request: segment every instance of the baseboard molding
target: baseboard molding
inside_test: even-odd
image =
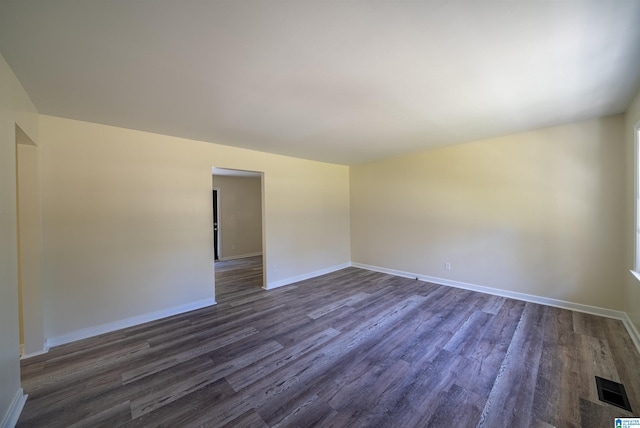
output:
[[[342,264],[323,269],[308,273],[276,281],[268,282],[265,288],[267,290],[269,290],[312,278],[334,272],[351,266],[351,262]]]
[[[42,350],[25,354],[21,352],[21,356],[20,359],[23,360],[45,354],[49,351],[49,347],[45,344]]]
[[[26,402],[27,396],[21,387],[16,393],[12,402],[9,408],[2,419],[0,423],[0,428],[14,428],[18,421],[19,417]]]
[[[257,252],[255,253],[251,253],[226,257],[223,257],[219,258],[219,261],[226,261],[238,259],[253,257],[262,255],[262,252]]]
[[[626,328],[630,335],[632,340],[639,352],[640,352],[640,333],[637,329],[634,323],[632,322],[627,313],[624,314],[624,319],[622,320]]]
[[[88,328],[81,329],[67,334],[54,337],[48,339],[46,345],[48,348],[103,334],[152,321],[217,304],[214,298],[209,298],[170,308],[129,318]]]
[[[629,318],[626,312],[614,310],[555,299],[495,288],[447,279],[423,275],[359,263],[350,264],[355,267],[406,278],[417,279],[421,281],[479,292],[534,303],[610,318],[616,319],[622,321],[639,352],[640,352],[640,335],[634,325]]]

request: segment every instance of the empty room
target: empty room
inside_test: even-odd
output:
[[[436,427],[640,427],[640,3],[636,0],[497,1],[262,1],[88,1],[0,1],[0,427]]]

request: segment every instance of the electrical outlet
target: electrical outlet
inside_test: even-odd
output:
[[[446,262],[445,265],[445,270],[450,271],[451,269],[451,264],[450,262]]]

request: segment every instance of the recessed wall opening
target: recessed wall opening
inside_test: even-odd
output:
[[[212,223],[214,252],[215,292],[217,301],[227,293],[234,292],[227,287],[227,283],[233,283],[236,288],[240,282],[245,287],[266,287],[266,274],[264,228],[264,189],[262,172],[213,167],[212,172]],[[242,277],[242,281],[237,280]]]
[[[37,354],[45,349],[42,307],[41,272],[41,205],[39,173],[39,160],[38,147],[33,141],[20,127],[15,125],[16,174],[16,204],[18,268],[19,324],[20,350],[21,357]]]

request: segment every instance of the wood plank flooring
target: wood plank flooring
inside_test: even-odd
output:
[[[350,268],[270,291],[263,290],[261,257],[216,263],[217,305],[51,349],[47,354],[22,361],[22,383],[29,397],[19,421],[18,427],[125,427],[148,426],[189,427],[426,427],[430,426],[483,427],[612,427],[614,417],[640,416],[640,357],[621,321]],[[598,400],[594,375],[624,383],[634,412],[628,412]]]

